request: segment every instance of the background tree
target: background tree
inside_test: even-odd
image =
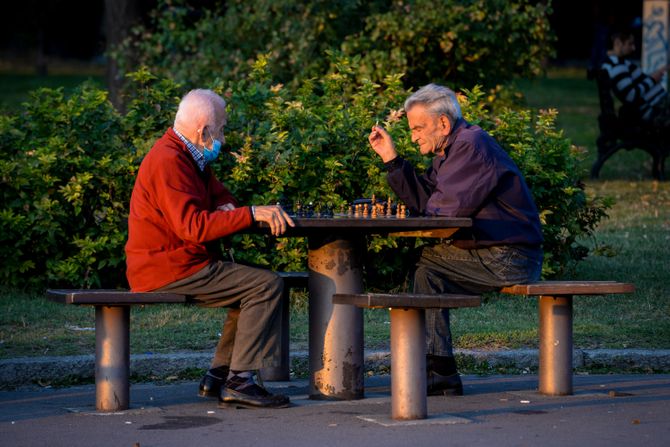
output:
[[[121,93],[123,82],[122,74],[119,70],[116,58],[111,50],[122,44],[132,28],[140,23],[141,19],[141,8],[138,0],[104,0],[104,26],[106,39],[105,40],[107,50],[110,55],[107,60],[106,67],[106,83],[109,94],[110,101],[118,108],[122,107]]]
[[[222,6],[193,8],[185,0],[161,0],[152,15],[149,26],[137,27],[115,54],[122,74],[144,64],[159,74],[189,86],[201,85],[217,79],[229,80],[239,78],[240,71],[260,54],[268,55],[268,69],[273,79],[290,87],[305,79],[321,76],[329,70],[328,50],[341,51],[357,63],[357,77],[380,81],[389,73],[405,73],[404,85],[415,87],[429,80],[438,80],[460,88],[469,88],[477,84],[491,86],[508,81],[515,76],[535,76],[540,73],[544,60],[551,55],[552,36],[548,18],[550,11],[548,4],[524,0],[430,0],[373,0],[366,2],[355,0],[317,0],[306,2],[291,0],[229,0]]]

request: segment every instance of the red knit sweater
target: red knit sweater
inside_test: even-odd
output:
[[[212,261],[214,256],[206,247],[206,243],[231,234],[250,226],[253,222],[250,207],[241,207],[231,211],[216,211],[217,206],[227,203],[237,204],[236,198],[216,179],[209,166],[201,173],[187,147],[170,127],[156,143],[141,163],[131,197],[128,224],[128,240],[125,248],[127,260],[127,278],[133,291],[150,291],[187,277],[202,269]]]

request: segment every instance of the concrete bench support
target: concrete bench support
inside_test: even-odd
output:
[[[124,410],[129,407],[129,360],[130,356],[129,337],[130,306],[95,306],[96,350],[95,359],[96,407],[97,411],[111,411]]]
[[[391,370],[392,418],[397,419],[425,419],[427,415],[427,391],[425,335],[426,330],[425,319],[425,311],[421,309],[404,309],[390,308],[391,330]]]
[[[128,409],[130,404],[129,389],[130,350],[129,346],[130,332],[130,307],[138,305],[161,304],[185,304],[189,303],[187,295],[155,292],[135,293],[126,290],[84,289],[80,290],[58,289],[49,289],[46,294],[48,300],[71,305],[89,305],[95,307],[96,333],[95,377],[96,387],[96,410],[103,412],[122,411]],[[281,363],[279,367],[264,369],[260,375],[266,380],[289,380],[290,365],[289,356],[289,303],[290,289],[294,287],[307,287],[308,272],[276,272],[285,280],[284,301],[282,320],[281,349]]]
[[[573,395],[573,295],[601,295],[631,293],[635,291],[634,284],[604,281],[543,281],[535,283],[509,286],[502,289],[502,293],[517,295],[539,296],[539,393],[547,395]]]
[[[391,385],[392,419],[405,420],[425,419],[427,415],[427,396],[426,351],[425,341],[426,335],[425,308],[454,308],[479,306],[481,302],[480,296],[442,294],[436,295],[406,294],[337,294],[333,295],[333,304],[350,304],[364,308],[389,308],[391,320]]]
[[[129,408],[129,371],[130,357],[129,353],[130,319],[130,306],[137,305],[172,303],[186,303],[187,297],[183,295],[167,293],[136,293],[120,290],[47,290],[47,299],[64,304],[79,305],[91,305],[95,307],[96,333],[95,379],[96,383],[96,409],[101,412],[122,411]]]

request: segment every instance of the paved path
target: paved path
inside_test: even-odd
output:
[[[313,401],[306,398],[307,382],[301,381],[267,383],[270,389],[291,394],[293,406],[279,410],[221,410],[216,407],[216,401],[196,397],[197,383],[192,382],[167,385],[140,384],[131,386],[131,410],[110,414],[99,414],[94,411],[94,386],[0,392],[0,445],[16,447],[27,446],[158,446],[166,447],[189,446],[292,446],[465,446],[667,446],[670,438],[670,375],[576,375],[574,396],[548,397],[536,394],[537,376],[516,376],[464,377],[466,395],[462,397],[429,397],[428,404],[430,417],[425,421],[397,422],[388,419],[390,411],[389,376],[376,376],[366,379],[366,399],[345,402]]]

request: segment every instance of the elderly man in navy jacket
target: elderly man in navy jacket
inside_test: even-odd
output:
[[[541,246],[543,240],[538,212],[521,172],[508,155],[488,133],[464,120],[455,93],[446,87],[429,83],[407,98],[404,106],[413,141],[419,146],[422,155],[433,156],[432,165],[420,176],[411,164],[398,155],[391,137],[381,126],[374,126],[369,136],[370,145],[381,158],[388,170],[388,184],[414,215],[423,215],[473,218],[473,227],[457,231],[451,240],[424,248],[414,276],[414,293],[479,293],[496,290],[506,285],[536,281],[540,276],[543,256]],[[453,353],[448,309],[426,311],[428,395],[462,395],[463,389]]]

